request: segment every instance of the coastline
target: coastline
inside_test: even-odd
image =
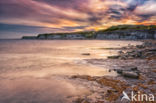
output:
[[[156,39],[156,26],[154,25],[144,26],[146,25],[116,25],[118,26],[113,26],[103,30],[95,31],[89,31],[73,32],[55,33],[49,33],[39,34],[36,36],[24,36],[20,39],[24,39],[29,40],[29,39],[34,40],[38,39],[41,40],[94,40],[92,39],[99,40],[134,40],[151,39]]]
[[[16,45],[10,46],[13,42],[7,42],[8,45],[6,47],[1,45],[3,49],[1,52],[2,59],[1,64],[0,83],[0,103],[3,99],[6,103],[8,98],[12,98],[18,103],[24,102],[28,100],[33,100],[39,103],[50,101],[55,101],[61,103],[125,103],[125,101],[121,102],[122,95],[123,90],[128,94],[134,91],[134,93],[142,92],[155,95],[156,91],[156,86],[155,77],[156,73],[155,69],[156,65],[155,52],[155,46],[156,42],[153,40],[148,40],[142,41],[145,43],[138,42],[134,42],[130,41],[126,42],[115,41],[111,42],[110,40],[103,42],[99,41],[96,46],[97,41],[92,42],[91,40],[83,42],[75,41],[59,41],[59,46],[57,41],[50,41],[46,42],[46,39],[44,42],[40,41],[26,41],[21,40],[20,42],[16,42],[15,41]],[[110,59],[109,53],[106,58],[100,55],[94,55],[100,53],[105,54],[105,51],[115,51]],[[81,52],[77,52],[79,56],[72,57],[68,49],[70,48],[72,52],[73,50],[77,51],[81,50]],[[61,53],[65,53],[64,50],[68,50],[65,52],[70,54],[65,58],[62,57]],[[7,95],[13,92],[10,90],[15,90],[16,95]],[[10,61],[12,63],[20,63],[16,67],[15,64],[6,64]],[[54,54],[58,58],[53,58]],[[35,100],[34,100],[33,96],[37,96]],[[53,46],[58,48],[56,49],[52,48]],[[26,99],[21,99],[21,97],[25,97]],[[60,47],[64,44],[64,48]],[[6,95],[4,99],[2,95]],[[90,47],[89,50],[85,47]],[[76,57],[83,57],[77,59]],[[100,50],[102,52],[96,52]],[[14,83],[14,86],[10,85]],[[16,87],[20,87],[17,90]],[[58,98],[57,95],[61,95]],[[19,44],[23,42],[20,46]],[[84,46],[83,48],[80,46]],[[15,49],[18,47],[19,49]],[[9,48],[9,52],[7,48]],[[26,43],[27,45],[23,44]]]
[[[94,93],[98,92],[97,95],[98,99],[97,97],[96,101],[92,98],[79,98],[77,103],[119,103],[124,103],[129,101],[123,101],[121,102],[122,94],[123,91],[129,94],[133,91],[133,92],[138,93],[138,92],[142,94],[145,93],[150,94],[148,93],[152,93],[155,97],[156,95],[156,80],[155,82],[156,76],[156,54],[155,47],[156,41],[152,41],[147,40],[149,41],[144,41],[143,45],[139,46],[143,49],[142,50],[146,49],[146,54],[148,51],[148,49],[153,49],[151,56],[146,55],[143,59],[140,55],[140,57],[128,58],[128,57],[123,59],[118,58],[104,59],[86,59],[87,63],[98,66],[102,66],[101,67],[106,64],[109,65],[110,69],[109,72],[111,72],[116,71],[118,74],[118,76],[114,77],[108,76],[104,76],[98,77],[83,75],[76,75],[71,78],[78,79],[76,78],[83,79],[88,81],[92,81],[98,83],[101,87],[102,88],[108,87],[106,91],[107,91],[106,94],[99,93],[99,91],[94,91]],[[141,49],[136,46],[130,47],[131,46],[127,47],[123,47],[121,51],[129,50],[128,51],[140,50]],[[134,78],[134,75],[127,76],[120,73],[121,71],[124,72],[129,72],[134,74],[137,70],[138,74],[138,77]],[[144,99],[142,102],[146,102]],[[132,69],[135,68],[136,70],[136,71]],[[127,53],[126,51],[125,54]]]

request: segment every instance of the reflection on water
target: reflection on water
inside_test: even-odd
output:
[[[82,95],[90,92],[85,88],[83,87],[77,87],[76,85],[60,80],[52,79],[36,79],[32,77],[30,78],[26,77],[28,78],[20,78],[11,80],[9,79],[1,80],[0,87],[0,103],[70,103],[71,101],[66,98],[69,96],[73,96]]]
[[[97,66],[87,64],[83,59],[101,58],[105,58],[109,55],[115,55],[117,52],[117,50],[112,50],[98,49],[101,48],[119,48],[123,46],[127,46],[129,44],[135,45],[141,42],[121,41],[110,41],[90,40],[86,41],[72,40],[66,41],[60,40],[49,41],[13,40],[1,40],[0,43],[0,99],[0,103],[69,103],[72,102],[66,99],[67,96],[81,95],[89,92],[84,86],[78,85],[73,84],[65,79],[59,79],[63,76],[68,76],[77,74],[80,75],[85,75],[98,76],[109,75],[116,76],[115,72],[110,74],[106,68],[101,68]],[[92,55],[86,56],[81,53],[89,53]],[[49,76],[53,78],[48,79],[44,78]]]

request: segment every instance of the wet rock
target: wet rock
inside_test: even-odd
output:
[[[106,58],[111,59],[117,59],[121,56],[109,56]]]
[[[128,58],[125,56],[120,56],[119,59],[126,60]]]
[[[119,69],[118,69],[115,71],[119,74],[122,74],[123,70]]]
[[[136,45],[136,48],[142,49],[140,48],[145,48],[145,46],[143,45]]]
[[[133,71],[137,71],[138,69],[138,68],[134,66],[135,67],[131,67],[129,68]]]
[[[122,49],[127,49],[127,47],[122,47]]]
[[[122,71],[122,75],[125,77],[133,78],[138,79],[139,78],[139,74],[135,72],[129,71]]]
[[[82,55],[85,55],[88,56],[92,54],[88,53],[82,53]]]
[[[121,68],[123,69],[114,69],[114,71],[115,71],[119,74],[125,77],[133,78],[137,78],[135,79],[139,78],[139,71],[137,67],[135,66],[122,66]]]
[[[126,71],[137,71],[139,69],[135,66],[121,66],[122,70],[124,69]]]
[[[150,48],[152,49],[148,49],[148,51],[152,51],[156,52],[156,48]]]
[[[109,68],[108,72],[112,72],[111,71]]]
[[[125,53],[122,51],[117,52],[120,54],[121,54]]]
[[[155,53],[150,51],[149,52],[145,52],[144,54],[145,56],[154,55]]]

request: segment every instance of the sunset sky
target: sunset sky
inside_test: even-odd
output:
[[[156,24],[156,0],[0,0],[0,38],[19,38],[24,35],[37,35],[38,33],[61,32],[69,32],[85,30],[87,31],[90,30],[95,30],[104,29],[108,27],[113,25],[126,24],[146,24],[144,25]]]

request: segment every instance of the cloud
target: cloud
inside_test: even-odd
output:
[[[93,30],[93,28],[99,29],[106,28],[112,25],[122,24],[126,24],[131,23],[131,24],[144,23],[144,21],[148,20],[150,24],[154,22],[154,18],[156,14],[156,1],[154,0],[1,0],[0,3],[0,23],[13,25],[17,25],[41,27],[47,28],[47,29],[52,28],[52,32],[59,32],[70,31],[85,30],[88,28],[87,30]],[[45,29],[45,32],[49,32],[46,29]],[[16,28],[18,29],[16,30],[20,29],[22,28]],[[35,28],[34,31],[36,30]]]
[[[146,4],[142,5],[137,7],[135,11],[136,14],[149,15],[154,14],[152,15],[156,15],[156,1],[155,0],[151,0],[151,1],[146,2]]]

